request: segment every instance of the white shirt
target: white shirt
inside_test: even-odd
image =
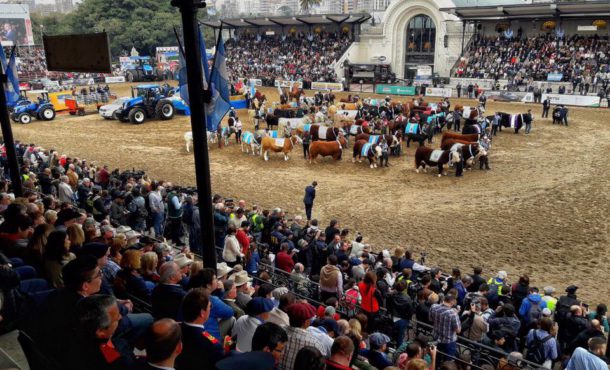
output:
[[[236,336],[236,347],[237,351],[242,352],[250,352],[252,349],[252,338],[257,327],[262,324],[262,321],[256,317],[253,317],[249,315],[244,315],[237,320],[233,328],[232,333],[233,336]]]
[[[239,243],[235,235],[227,235],[225,239],[224,247],[222,255],[223,259],[227,262],[236,262],[237,258],[241,256],[241,252],[240,250]]]

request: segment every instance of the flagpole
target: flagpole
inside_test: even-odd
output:
[[[188,91],[190,104],[196,179],[199,198],[200,222],[203,248],[202,255],[205,266],[216,270],[216,255],[210,170],[207,142],[207,132],[204,99],[210,100],[210,95],[208,91],[204,91],[201,53],[198,38],[198,30],[197,12],[199,8],[205,8],[206,4],[204,0],[172,0],[171,5],[180,9],[183,29],[185,56],[187,71]]]
[[[7,159],[11,177],[12,188],[16,197],[22,197],[22,184],[19,169],[14,141],[8,110],[7,102],[5,92],[5,85],[8,81],[8,76],[5,72],[3,67],[0,62],[0,124],[7,156]],[[8,71],[8,60],[7,62],[7,73]]]
[[[212,65],[212,69],[210,71],[210,79],[216,67],[216,60],[218,55],[218,51],[221,37],[222,29],[222,23],[221,23],[218,36],[216,40],[215,48],[214,52],[214,56]],[[211,95],[212,86],[210,85],[212,85],[211,81],[208,81],[208,92],[209,90]]]

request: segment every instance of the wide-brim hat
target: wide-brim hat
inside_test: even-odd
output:
[[[216,268],[217,270],[217,278],[220,278],[225,276],[234,269],[230,267],[225,263],[227,262],[220,262],[222,263],[218,263]]]
[[[249,277],[246,271],[241,271],[231,276],[230,278],[235,281],[235,285],[238,287],[243,285],[253,280]]]
[[[180,268],[183,268],[193,263],[193,260],[187,257],[186,254],[182,253],[176,255],[173,260]]]
[[[132,230],[132,228],[128,226],[122,225],[117,228],[116,229],[116,233],[119,234],[125,234],[130,231]]]

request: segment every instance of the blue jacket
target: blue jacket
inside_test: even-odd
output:
[[[249,260],[247,263],[246,267],[246,271],[251,275],[255,275],[258,271],[258,264],[260,261],[260,257],[257,251],[254,251],[251,255]]]
[[[310,185],[305,188],[305,194],[303,202],[307,205],[313,205],[314,200],[316,195],[315,189],[316,188],[311,185]]]
[[[543,301],[541,296],[537,293],[532,293],[527,296],[527,298],[523,300],[519,310],[519,314],[526,324],[529,324],[529,319],[528,314],[533,303],[535,304],[537,303],[541,312],[546,306],[546,301]]]
[[[219,320],[224,320],[229,318],[233,316],[234,312],[232,308],[225,303],[219,298],[213,295],[210,295],[211,305],[211,309],[209,317],[204,326],[208,332],[220,341],[224,340],[220,337]]]
[[[369,360],[370,365],[371,365],[379,369],[383,369],[389,366],[393,365],[391,361],[388,358],[387,354],[377,351],[373,350],[369,350],[365,357]]]

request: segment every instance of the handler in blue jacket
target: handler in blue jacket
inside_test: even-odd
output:
[[[305,194],[303,202],[304,202],[306,213],[307,220],[310,221],[312,217],[311,216],[313,204],[316,194],[316,193],[315,189],[317,185],[316,181],[313,182],[313,183],[305,188]]]

